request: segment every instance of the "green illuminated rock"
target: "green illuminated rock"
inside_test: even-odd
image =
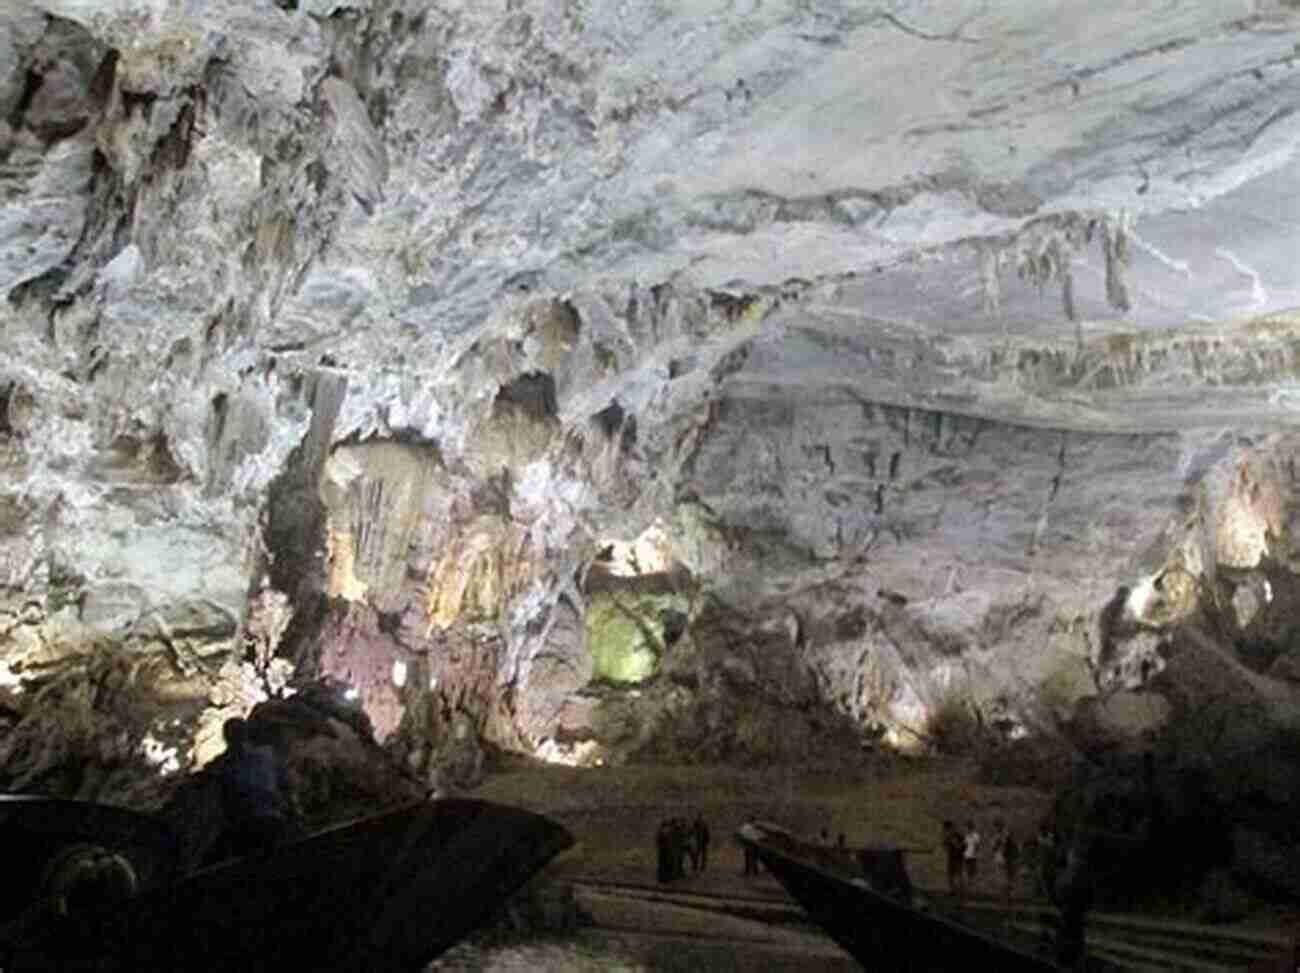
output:
[[[589,601],[586,619],[588,642],[593,662],[593,678],[626,684],[642,682],[654,674],[664,647],[662,613],[668,610],[685,612],[688,607],[685,596],[674,594],[599,593]]]

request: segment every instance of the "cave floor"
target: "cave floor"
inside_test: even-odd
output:
[[[986,838],[975,898],[1001,899],[1001,882],[992,864],[988,838],[995,818],[1003,818],[1020,838],[1028,840],[1050,808],[1053,794],[1043,790],[981,784],[973,761],[954,758],[906,759],[886,754],[864,754],[798,765],[755,768],[709,765],[637,765],[585,769],[537,765],[505,767],[492,774],[474,796],[530,808],[564,823],[577,837],[577,845],[550,866],[548,876],[574,886],[579,906],[595,921],[589,938],[617,943],[622,955],[638,955],[641,969],[719,969],[717,950],[725,951],[727,969],[852,970],[856,966],[815,929],[777,913],[797,908],[770,875],[744,876],[741,850],[732,837],[743,821],[755,817],[775,821],[809,838],[826,829],[832,840],[842,832],[849,847],[890,846],[914,849],[907,860],[911,877],[920,890],[942,894],[947,884],[939,837],[943,820],[976,821]],[[655,833],[661,820],[673,816],[692,818],[701,811],[713,833],[707,870],[664,885],[655,880]],[[1295,932],[1295,914],[1267,909],[1231,926],[1265,935],[1278,947]],[[1012,897],[1031,906],[1036,892],[1024,874]],[[575,969],[571,953],[555,969]],[[1191,917],[1168,915],[1169,922]]]
[[[554,871],[571,879],[635,885],[655,883],[655,830],[665,817],[704,815],[712,834],[709,868],[672,884],[674,889],[723,894],[785,897],[776,882],[767,876],[744,878],[741,850],[731,837],[745,820],[756,817],[771,820],[811,838],[825,829],[833,839],[843,832],[849,847],[884,845],[919,849],[908,861],[914,884],[939,891],[946,882],[938,836],[945,818],[963,823],[973,817],[987,836],[995,819],[1002,816],[1019,836],[1029,837],[1051,804],[1051,795],[1029,788],[995,787],[977,783],[972,761],[940,758],[913,760],[870,754],[855,758],[760,768],[707,765],[636,765],[584,769],[552,766],[507,769],[492,775],[474,796],[519,805],[551,816],[569,827],[579,842],[555,864]],[[982,880],[991,894],[996,888],[989,862]]]
[[[770,874],[744,876],[741,850],[732,837],[745,819],[770,819],[807,836],[844,834],[849,846],[892,845],[918,849],[908,863],[915,883],[938,890],[945,880],[937,839],[944,818],[964,821],[974,816],[986,830],[999,815],[1028,835],[1050,803],[1050,795],[1030,789],[986,787],[974,783],[975,768],[969,761],[937,759],[911,761],[884,754],[848,754],[793,766],[757,768],[710,765],[634,765],[585,769],[541,765],[515,766],[493,773],[474,795],[533,809],[567,825],[578,843],[547,870],[550,878],[573,887],[576,902],[591,925],[557,945],[527,944],[484,954],[450,957],[434,967],[439,970],[557,970],[616,969],[647,971],[707,970],[848,973],[859,966],[810,923]],[[656,830],[668,816],[692,818],[701,812],[712,831],[708,868],[665,885],[656,881]]]

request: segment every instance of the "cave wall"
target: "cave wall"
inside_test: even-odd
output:
[[[1287,646],[1297,359],[1289,222],[1296,123],[1292,8],[1259,2],[1231,17],[1192,3],[1071,14],[1082,66],[1044,58],[1062,25],[1021,7],[778,5],[701,20],[685,7],[647,5],[626,15],[576,4],[347,3],[142,5],[22,0],[0,22],[0,637],[7,721],[35,738],[41,692],[65,685],[88,720],[130,694],[84,694],[85,671],[124,671],[148,691],[121,744],[83,741],[99,765],[175,750],[181,761],[211,757],[214,728],[297,677],[340,679],[421,774],[453,727],[560,761],[796,757],[828,739],[923,745],[927,717],[952,696],[1010,727],[1070,724],[1081,697],[1149,691],[1172,670],[1171,632],[1192,620],[1229,651],[1251,691],[1284,700],[1297,663]],[[17,760],[11,782],[73,758],[58,750]],[[904,84],[912,63],[930,64],[935,85]],[[906,90],[891,108],[862,92]]]

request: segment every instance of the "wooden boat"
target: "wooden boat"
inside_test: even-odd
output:
[[[159,821],[147,815],[86,803],[0,796],[0,828],[6,851],[5,929],[0,932],[0,967],[5,971],[172,971],[260,973],[294,968],[341,973],[418,970],[470,932],[552,858],[574,842],[568,831],[550,819],[516,808],[473,799],[419,802],[317,834],[260,856],[234,860],[179,876],[177,841]],[[69,895],[76,867],[97,888],[100,898]]]
[[[62,861],[73,867],[79,852],[106,850],[124,857],[137,890],[163,886],[177,880],[178,842],[170,828],[157,817],[107,805],[26,795],[0,794],[0,843],[6,880],[0,884],[0,924],[10,923],[29,911],[35,899],[44,897],[53,900],[59,897],[61,880],[73,878],[70,872],[61,877],[58,873]]]
[[[775,825],[751,823],[742,827],[736,838],[755,853],[761,862],[824,931],[866,968],[875,971],[931,971],[988,969],[1008,973],[1038,973],[1060,969],[1049,959],[1021,949],[952,920],[911,907],[903,893],[889,895],[872,888],[865,878],[854,878],[830,860],[835,850],[806,845]]]

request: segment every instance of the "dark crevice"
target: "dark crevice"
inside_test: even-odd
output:
[[[615,399],[605,408],[595,414],[592,419],[599,430],[608,438],[612,438],[617,435],[623,424],[625,417],[625,413],[620,403]]]
[[[180,480],[185,472],[184,468],[178,463],[172,451],[170,441],[166,433],[159,431],[154,437],[148,459],[149,470],[160,480],[169,483],[174,483]]]
[[[26,73],[24,79],[23,89],[18,100],[11,111],[7,121],[11,129],[18,131],[23,125],[25,117],[42,83],[42,75],[34,69],[29,68]]]
[[[511,497],[513,490],[513,479],[509,468],[503,467],[497,476],[487,478],[474,488],[471,495],[471,502],[475,510],[481,514],[499,516],[505,520],[511,519]]]
[[[13,307],[20,308],[34,301],[39,302],[52,300],[71,274],[67,261],[21,283],[12,288],[7,298]]]
[[[106,352],[99,355],[93,360],[86,373],[86,384],[93,383],[98,376],[109,361],[110,355]]]
[[[212,418],[212,429],[210,437],[210,448],[214,453],[220,443],[225,430],[225,425],[228,417],[229,405],[228,396],[224,393],[219,393],[211,400]]]
[[[90,289],[94,281],[93,274],[79,273],[74,277],[73,269],[88,264],[99,268],[112,260],[128,243],[135,197],[122,201],[120,180],[101,151],[97,149],[92,154],[92,180],[87,202],[86,216],[80,237],[67,256],[60,264],[13,288],[7,297],[13,306],[20,307],[31,301],[47,302],[51,313],[51,335],[53,331],[52,314],[54,309],[67,306]],[[71,291],[66,286],[71,279],[79,282]]]
[[[621,441],[621,448],[625,453],[633,450],[636,446],[638,434],[636,417],[633,415],[629,415],[623,425],[623,429]]]
[[[273,587],[287,594],[297,609],[292,627],[297,626],[294,645],[311,645],[328,610],[328,599],[319,593],[325,586],[327,564],[325,559],[327,510],[319,494],[319,483],[346,383],[331,376],[317,374],[307,395],[313,412],[311,427],[288,457],[281,471],[269,484],[263,517],[265,545],[270,553],[267,575]]]
[[[520,412],[534,420],[547,421],[558,417],[558,405],[555,382],[549,374],[541,372],[533,372],[522,375],[512,382],[500,388],[494,404],[494,413],[499,414],[508,409]]]
[[[182,107],[175,121],[164,137],[157,143],[151,156],[149,170],[169,169],[179,170],[185,167],[189,160],[195,135],[198,112],[196,104],[202,109],[204,95],[200,89],[192,87],[186,90],[189,99]]]
[[[15,389],[14,382],[0,388],[0,437],[12,437],[16,435],[16,430],[11,417],[10,411]]]
[[[135,92],[123,89],[120,94],[124,114],[128,119],[138,112],[147,122],[151,116],[153,107],[158,97],[154,92]]]
[[[320,678],[319,658],[312,650],[320,642],[325,625],[330,615],[331,599],[324,594],[317,592],[309,593],[301,592],[295,603],[295,610],[282,635],[276,651],[278,656],[291,660],[295,666],[295,680],[305,682]],[[279,583],[274,580],[279,573],[283,577],[284,572],[277,572],[273,563],[271,574],[275,587],[280,588]]]
[[[731,322],[736,321],[756,305],[759,299],[757,295],[745,294],[740,296],[714,291],[709,291],[708,296],[711,308],[720,313],[724,320]]]
[[[1131,590],[1126,586],[1119,586],[1098,616],[1098,633],[1100,642],[1097,660],[1097,670],[1103,670],[1115,656],[1118,643],[1136,632],[1136,625],[1127,616],[1126,606]]]
[[[110,49],[101,61],[93,76],[89,85],[89,94],[97,110],[102,111],[109,103],[116,80],[117,67],[120,60],[120,53],[115,49]]]

